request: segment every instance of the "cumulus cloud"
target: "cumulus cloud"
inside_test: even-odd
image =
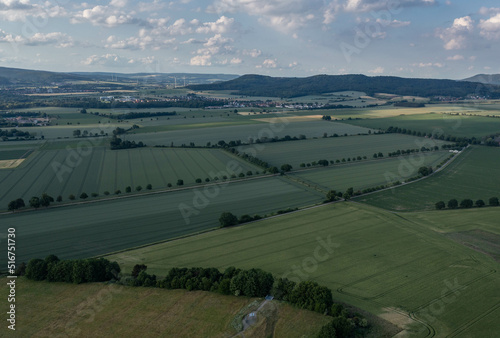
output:
[[[380,66],[368,71],[368,73],[375,74],[380,74],[384,73],[385,68]]]
[[[258,49],[253,49],[249,50],[243,50],[243,55],[247,55],[253,57],[251,58],[256,58],[262,55],[262,51]]]
[[[470,16],[466,16],[464,17],[456,18],[453,23],[452,26],[445,29],[441,29],[437,30],[436,34],[444,43],[443,47],[447,50],[456,50],[465,48],[467,44],[467,39],[470,35],[474,28],[474,22]]]
[[[209,66],[212,64],[211,61],[212,56],[210,55],[198,55],[191,58],[190,63],[190,65],[195,66]]]
[[[196,30],[197,33],[205,33],[203,34],[217,33],[219,34],[228,32],[231,28],[232,27],[234,22],[234,18],[228,18],[224,16],[221,16],[217,21],[213,22],[208,22],[204,23],[199,27]]]
[[[452,61],[459,61],[464,60],[464,56],[460,55],[457,55],[459,54],[453,56],[447,57],[447,60]]]
[[[496,39],[500,39],[500,13],[497,13],[488,19],[484,20],[482,19],[478,25],[478,26],[480,30],[480,35],[490,40]]]
[[[37,33],[35,34],[24,42],[25,45],[32,46],[53,45],[60,48],[72,47],[74,44],[73,39],[65,33],[57,32],[53,32],[51,33]]]
[[[138,36],[125,39],[119,39],[115,36],[109,36],[106,40],[105,48],[119,49],[140,50],[150,49],[157,50],[169,46],[175,43],[176,38],[167,39],[155,37],[148,35],[145,30],[141,30]]]
[[[142,20],[136,18],[131,14],[124,11],[117,7],[113,6],[114,7],[98,5],[84,10],[75,14],[71,20],[72,24],[89,22],[96,26],[115,27],[119,25],[128,24],[145,24]]]
[[[442,68],[444,65],[440,63],[433,63],[431,62],[427,63],[422,62],[418,63],[410,64],[412,65],[410,66],[422,68],[426,68],[433,67]]]
[[[88,66],[93,66],[98,65],[102,66],[117,67],[129,66],[131,65],[140,64],[145,65],[150,64],[156,61],[154,57],[136,58],[131,58],[122,56],[115,54],[106,54],[102,55],[93,55],[82,61],[82,64]]]
[[[305,26],[308,22],[312,21],[324,6],[323,0],[262,0],[258,1],[238,0],[217,0],[208,8],[209,12],[223,13],[228,12],[232,13],[237,12],[243,12],[253,16],[259,16],[260,23],[269,25],[283,32],[290,32],[298,28]]]

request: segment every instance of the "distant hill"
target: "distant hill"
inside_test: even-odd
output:
[[[476,82],[485,84],[500,85],[500,74],[479,74],[472,77],[463,80],[463,81]]]
[[[47,85],[58,82],[77,81],[85,80],[85,77],[72,74],[61,73],[44,71],[34,70],[30,70],[14,68],[0,67],[0,84],[3,85],[28,84],[29,85]]]
[[[103,72],[72,72],[68,73],[33,70],[3,67],[0,67],[0,85],[32,85],[37,86],[50,85],[56,83],[60,83],[76,81],[106,81],[129,82],[153,83],[170,84],[176,82],[179,87],[185,84],[210,84],[216,82],[232,80],[239,77],[239,75],[231,74],[202,74],[180,73],[138,73],[130,74]]]
[[[73,72],[74,75],[84,76],[93,80],[102,81],[110,81],[112,78],[115,81],[122,81],[133,82],[138,81],[144,83],[144,82],[155,83],[177,83],[178,86],[193,84],[211,84],[217,82],[233,80],[239,77],[239,75],[231,74],[209,74],[187,73],[135,73],[129,74],[105,72]]]
[[[281,78],[257,75],[245,75],[230,81],[208,85],[193,85],[187,87],[194,90],[235,90],[237,95],[283,97],[287,98],[342,91],[361,91],[371,95],[378,93],[388,93],[402,95],[420,96],[424,97],[441,96],[463,97],[472,94],[496,98],[500,98],[500,87],[487,85],[478,89],[477,83],[451,80],[425,79],[418,79],[383,76],[370,77],[363,75],[320,75],[303,78]]]

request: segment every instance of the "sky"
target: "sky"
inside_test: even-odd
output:
[[[301,77],[319,74],[356,74],[461,79],[480,73],[493,74],[500,73],[500,4],[498,0],[219,0],[140,1],[120,0],[93,1],[78,3],[66,0],[43,1],[29,0],[0,0],[0,66],[55,71],[115,72],[124,73],[178,72],[201,73],[254,74],[288,77]]]

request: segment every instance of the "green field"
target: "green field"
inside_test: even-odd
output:
[[[3,160],[8,160],[26,158],[32,152],[28,149],[10,150],[2,150],[0,147],[0,161]]]
[[[434,168],[450,156],[449,152],[441,151],[436,152],[431,152],[410,156],[402,156],[395,158],[388,158],[380,160],[364,161],[348,164],[337,165],[324,168],[320,168],[302,171],[290,174],[293,179],[297,179],[305,184],[327,191],[333,189],[339,191],[344,191],[351,187],[356,191],[396,182],[397,181],[402,182],[411,177],[418,175],[418,169],[422,166],[433,166]]]
[[[364,202],[372,205],[391,210],[402,210],[406,211],[417,210],[433,210],[436,202],[441,201],[447,202],[455,197],[459,202],[463,199],[469,198],[473,200],[482,199],[487,203],[490,198],[495,196],[500,198],[500,148],[475,146],[466,150],[459,156],[444,170],[424,180],[393,189],[355,198],[359,202]]]
[[[204,182],[206,178],[214,178],[220,171],[227,171],[226,166],[234,161],[243,173],[250,171],[254,173],[262,169],[243,161],[221,150],[215,149],[159,148],[145,148],[114,151],[104,147],[94,147],[80,146],[76,143],[55,142],[46,146],[48,150],[39,150],[32,154],[19,168],[0,170],[0,183],[2,187],[0,194],[0,210],[6,210],[8,202],[20,197],[27,201],[33,196],[38,196],[45,192],[54,197],[61,195],[66,202],[70,193],[78,197],[83,191],[88,194],[95,193],[102,195],[106,190],[112,194],[118,189],[125,193],[125,187],[130,186],[135,190],[136,186],[141,185],[144,190],[147,184],[151,184],[155,188],[166,188],[169,183],[175,187],[178,179],[184,180],[184,185],[193,185],[198,177]],[[67,143],[73,147],[68,150],[63,148]],[[90,146],[92,141],[81,141]],[[99,144],[104,141],[99,139],[94,141]],[[211,171],[216,174],[210,176]]]
[[[324,195],[278,177],[265,178],[232,183],[225,185],[215,185],[177,191],[122,198],[62,207],[52,207],[35,211],[0,214],[0,234],[6,234],[9,227],[16,227],[16,237],[22,239],[17,242],[16,251],[18,262],[27,261],[32,258],[45,256],[53,252],[62,258],[87,257],[191,234],[195,232],[216,228],[220,226],[218,219],[222,212],[229,211],[239,216],[246,214],[270,214],[279,210],[321,203]],[[7,255],[0,259],[0,264],[6,266]]]
[[[319,139],[272,143],[242,147],[237,149],[241,151],[246,152],[260,159],[279,167],[283,164],[287,163],[292,165],[294,169],[298,169],[301,163],[309,163],[325,159],[329,161],[334,161],[361,156],[365,156],[369,159],[372,159],[374,153],[382,152],[386,158],[389,152],[400,150],[413,149],[419,149],[423,146],[430,148],[436,146],[441,147],[445,142],[427,139],[420,137],[396,134],[383,134],[381,135],[368,135],[348,137],[321,138]]]
[[[469,337],[472,332],[484,332],[483,337],[494,337],[490,333],[500,331],[500,324],[496,319],[500,313],[498,294],[500,282],[500,277],[497,271],[499,265],[490,257],[459,244],[415,222],[401,214],[396,215],[382,210],[349,202],[325,206],[275,218],[235,228],[221,230],[113,255],[108,258],[118,261],[127,271],[138,262],[145,263],[150,271],[163,276],[172,266],[212,266],[223,268],[233,265],[244,268],[258,267],[293,280],[312,279],[334,290],[334,299],[360,307],[389,320],[406,322],[405,327],[414,337],[445,336]],[[493,209],[476,215],[477,228],[487,228],[497,224],[498,211]],[[449,219],[448,224],[452,224],[453,219]],[[461,214],[454,214],[459,219]]]
[[[409,129],[413,131],[418,131],[426,133],[432,133],[438,135],[442,134],[460,137],[476,137],[478,138],[498,133],[500,129],[500,118],[496,118],[476,116],[452,115],[431,113],[429,114],[424,114],[408,115],[384,118],[379,118],[343,121],[353,125],[369,128],[380,129],[384,130],[391,126],[396,127]]]
[[[241,324],[241,317],[255,310],[263,300],[244,297],[224,296],[213,293],[199,291],[171,290],[113,285],[99,283],[76,285],[60,283],[34,282],[23,278],[17,280],[16,317],[16,335],[24,337],[65,337],[69,336],[90,337],[94,336],[119,337],[231,337],[238,333],[237,324]],[[311,311],[301,310],[280,302],[274,301],[265,305],[258,315],[258,322],[244,335],[264,338],[266,332],[274,332],[276,337],[315,337],[321,328],[330,318]],[[3,287],[2,297],[6,299],[8,288]],[[6,283],[6,279],[1,279],[2,283]]]
[[[197,145],[205,146],[208,141],[214,144],[221,140],[228,142],[234,140],[240,140],[243,142],[248,142],[249,138],[256,140],[262,137],[283,137],[287,135],[292,136],[298,136],[302,134],[309,138],[316,137],[322,137],[324,133],[331,135],[335,133],[342,135],[346,133],[349,134],[368,133],[367,129],[346,124],[332,122],[328,123],[323,121],[297,122],[290,122],[286,119],[282,119],[277,123],[273,124],[269,123],[262,123],[243,125],[231,125],[224,127],[220,126],[210,127],[196,128],[185,126],[186,130],[174,130],[166,132],[158,132],[131,134],[125,134],[122,138],[127,140],[142,141],[148,145],[169,145],[172,143],[177,146],[193,142]],[[183,126],[175,126],[180,129]]]

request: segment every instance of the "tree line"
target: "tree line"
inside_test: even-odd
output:
[[[464,199],[459,203],[457,199],[450,199],[446,204],[444,201],[440,201],[434,204],[437,210],[442,210],[448,208],[448,209],[467,208],[471,208],[475,206],[478,207],[483,207],[487,204],[481,199],[476,200],[475,202],[471,199]],[[500,205],[498,197],[491,197],[488,202],[489,202],[489,206],[498,206]]]
[[[117,279],[120,271],[120,267],[117,262],[112,262],[103,258],[99,258],[64,260],[60,260],[56,255],[50,255],[43,259],[31,259],[27,265],[24,263],[20,264],[16,270],[16,276],[26,276],[28,279],[36,281],[62,282],[79,284],[83,283],[100,282],[109,281],[113,279]]]

